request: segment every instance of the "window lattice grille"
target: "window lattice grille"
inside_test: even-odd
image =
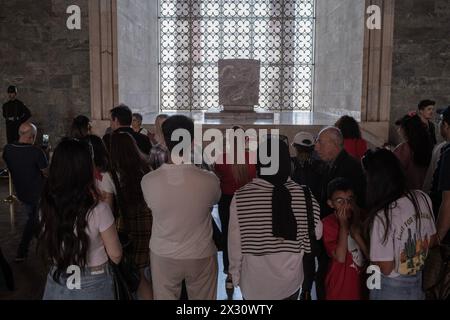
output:
[[[210,111],[218,109],[218,59],[241,58],[257,59],[261,61],[260,104],[256,109],[273,111],[294,110],[310,111],[312,107],[312,93],[314,65],[314,0],[160,0],[160,101],[162,110],[206,110]]]

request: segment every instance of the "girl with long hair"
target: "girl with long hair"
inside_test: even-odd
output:
[[[429,135],[425,126],[419,116],[412,112],[396,122],[399,127],[399,133],[405,141],[395,148],[394,153],[400,161],[407,178],[406,182],[409,189],[422,189],[427,171],[431,161],[433,146]]]
[[[369,210],[369,216],[367,222],[367,230],[370,235],[370,260],[381,269],[381,288],[377,290],[371,290],[370,297],[374,300],[420,300],[425,298],[422,289],[422,270],[430,248],[436,243],[436,229],[430,199],[424,192],[408,188],[406,178],[399,161],[393,153],[383,148],[376,151],[369,151],[363,159],[363,165],[366,172],[367,182],[367,206]]]
[[[111,165],[111,171],[113,174],[113,179],[117,188],[115,196],[116,201],[121,220],[118,228],[128,233],[132,241],[132,255],[137,266],[140,270],[141,279],[137,293],[140,299],[152,299],[153,297],[150,281],[145,278],[145,269],[150,265],[149,258],[149,243],[151,235],[152,223],[152,214],[144,199],[141,187],[141,179],[151,170],[144,156],[139,150],[135,141],[130,134],[116,132],[111,135],[111,145],[110,149]]]
[[[52,264],[47,280],[44,296],[44,300],[67,299],[74,300],[81,299],[85,300],[114,299],[114,288],[112,275],[108,263],[109,259],[116,263],[120,262],[122,255],[122,249],[118,236],[113,215],[108,205],[99,201],[99,197],[94,180],[94,167],[90,150],[86,144],[77,140],[63,140],[55,150],[49,170],[49,176],[44,188],[41,201],[41,224],[40,243]],[[75,290],[68,289],[67,280],[77,267],[81,269],[80,287]]]

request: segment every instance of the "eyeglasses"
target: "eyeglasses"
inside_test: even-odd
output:
[[[337,198],[332,200],[333,202],[339,205],[343,205],[348,204],[350,205],[354,203],[354,198]]]

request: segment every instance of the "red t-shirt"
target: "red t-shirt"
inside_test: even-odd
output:
[[[359,160],[361,160],[367,150],[367,142],[363,139],[345,139],[344,142],[344,148],[350,155]]]
[[[354,254],[348,251],[346,256],[345,263],[340,263],[332,256],[337,247],[339,235],[339,221],[334,213],[323,219],[323,240],[327,253],[331,258],[327,275],[325,280],[326,300],[362,300],[362,279],[361,268],[354,261]],[[355,255],[355,260],[360,261],[358,257]],[[359,253],[354,253],[361,255],[360,250]],[[355,244],[354,239],[352,244]]]
[[[234,179],[232,172],[232,166],[226,163],[226,154],[224,154],[222,158],[223,160],[223,164],[215,164],[215,171],[218,176],[220,180],[221,188],[223,194],[228,195],[233,195],[239,189],[245,185],[238,184]],[[248,164],[248,173],[249,181],[253,180],[256,176],[256,165],[252,164]],[[249,153],[246,153],[246,162],[249,163]]]

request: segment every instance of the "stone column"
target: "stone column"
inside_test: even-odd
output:
[[[114,106],[118,104],[118,78],[117,21],[117,0],[89,0],[90,40],[91,90],[91,115],[94,122],[109,119],[109,112]]]
[[[382,25],[381,30],[370,30],[367,26],[365,27],[364,44],[363,71],[363,80],[361,114],[362,127],[387,143],[389,130],[391,91],[392,63],[394,20],[394,0],[366,0],[366,9],[373,4],[381,7]],[[369,17],[366,12],[366,20]]]

